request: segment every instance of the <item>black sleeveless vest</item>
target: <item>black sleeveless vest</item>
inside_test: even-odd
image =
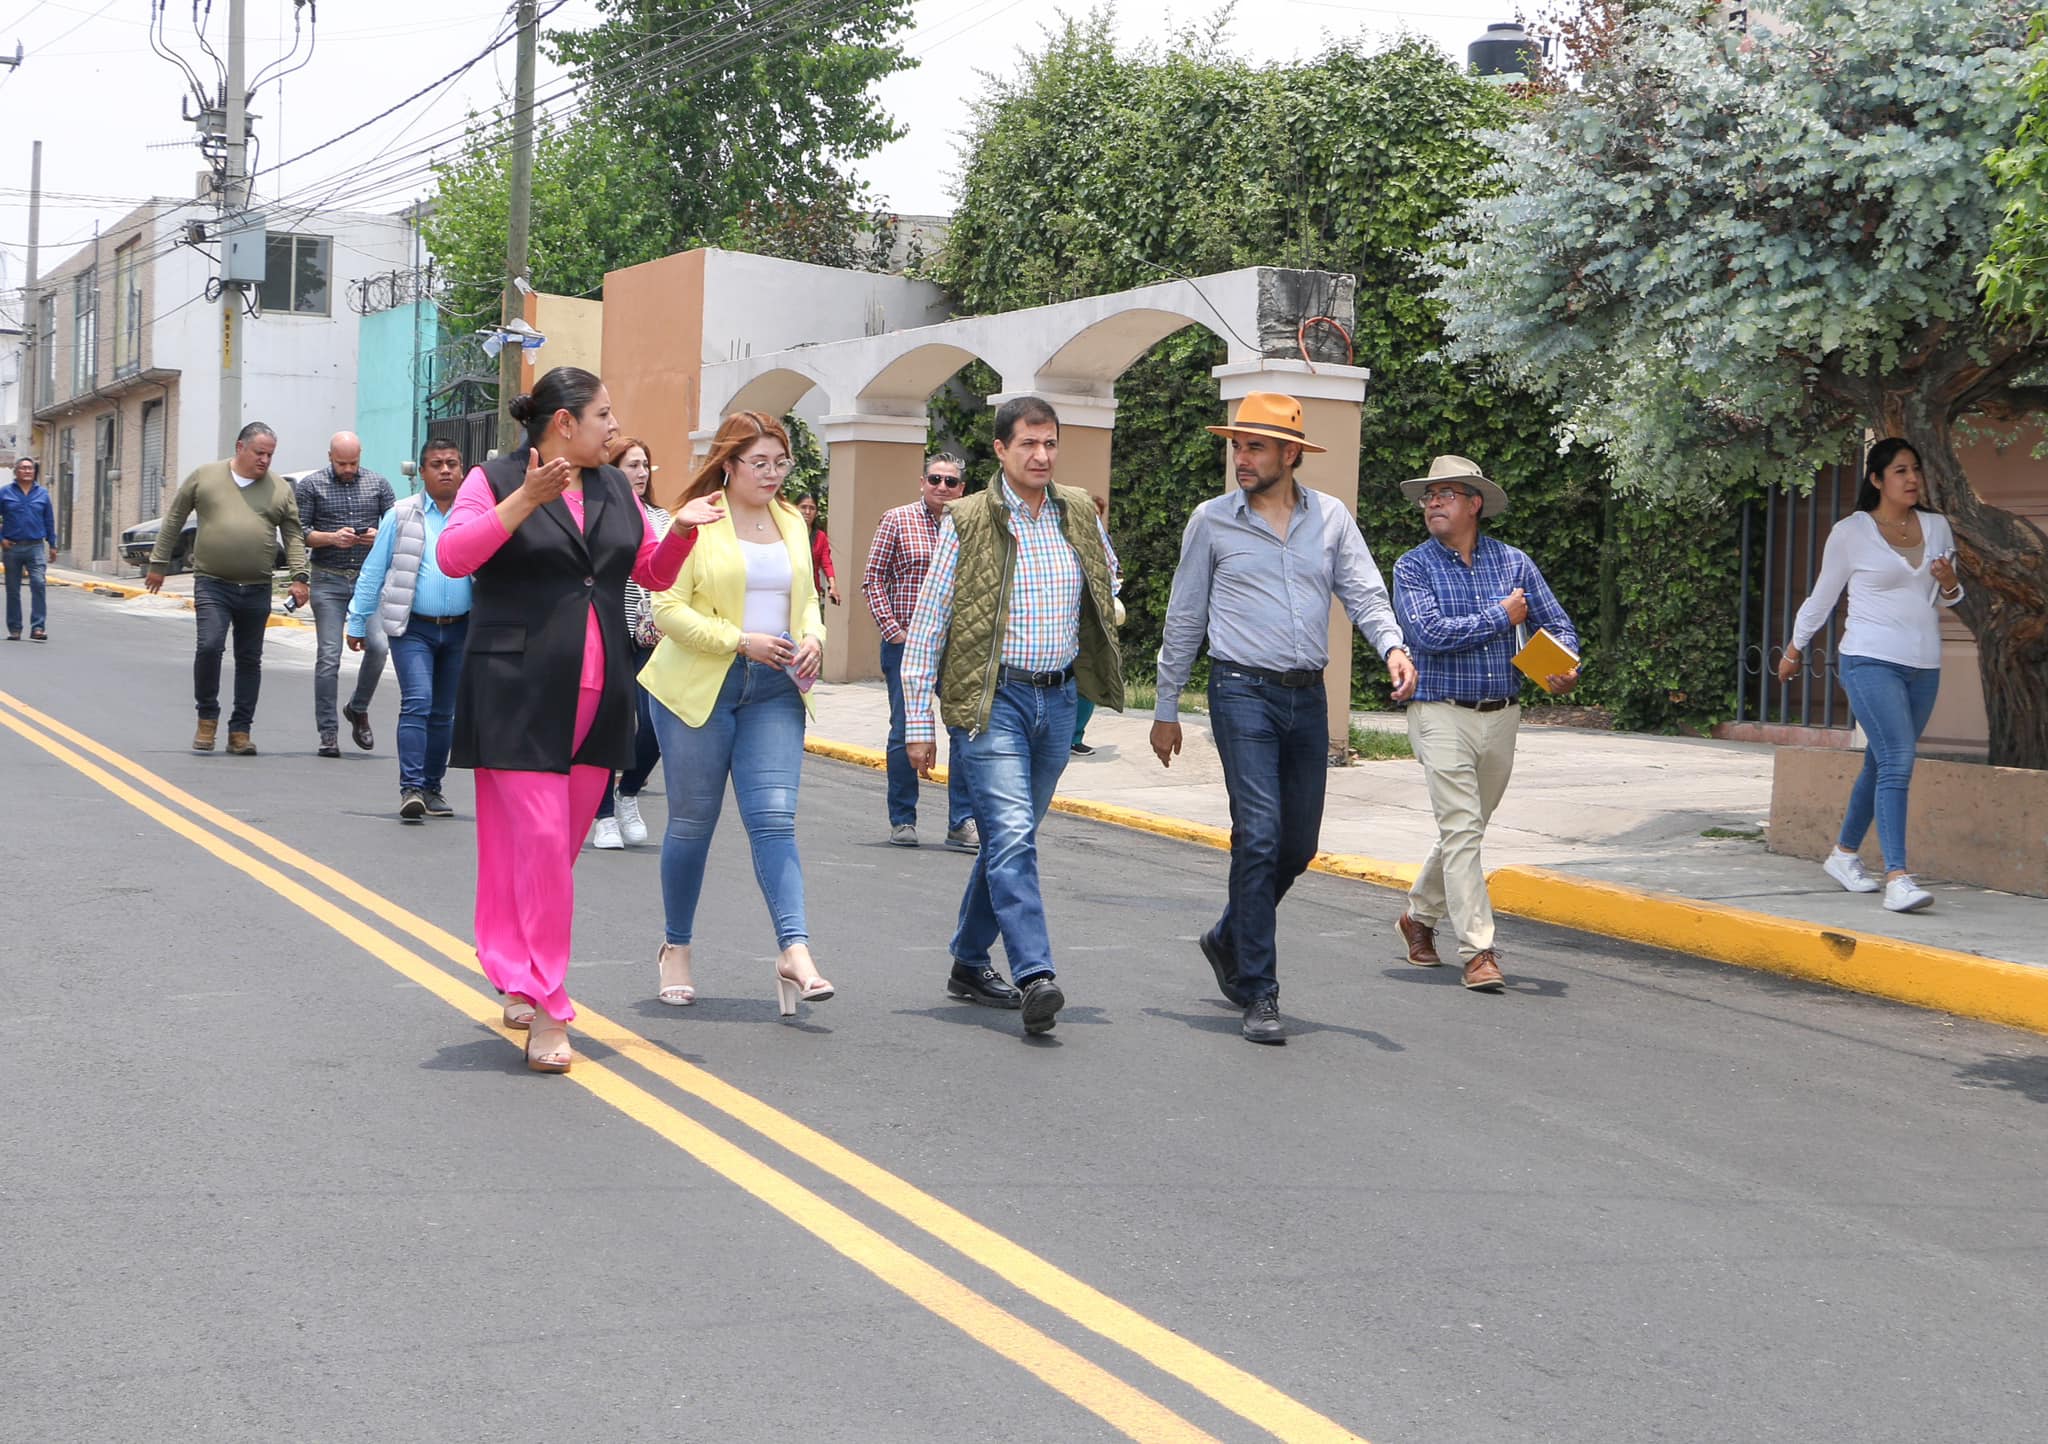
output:
[[[566,773],[574,763],[625,771],[633,763],[635,674],[625,613],[625,589],[644,537],[643,515],[624,473],[609,465],[582,470],[586,525],[581,529],[560,498],[535,511],[474,576],[469,628],[456,705],[452,766]],[[594,723],[581,748],[572,750],[589,610],[596,606],[605,655],[605,688]],[[528,452],[523,448],[483,463],[482,472],[500,502],[524,483]]]

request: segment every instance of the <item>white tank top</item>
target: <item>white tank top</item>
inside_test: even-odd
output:
[[[790,626],[792,575],[786,543],[777,541],[762,543],[741,541],[746,568],[747,586],[742,630],[777,635],[788,631]]]

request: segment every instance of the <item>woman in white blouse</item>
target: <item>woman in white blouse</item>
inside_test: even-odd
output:
[[[1847,590],[1848,617],[1839,648],[1841,681],[1868,740],[1864,763],[1852,790],[1838,842],[1823,866],[1827,873],[1852,893],[1883,890],[1885,908],[1903,913],[1923,909],[1934,901],[1907,870],[1906,832],[1907,796],[1918,742],[1936,703],[1940,661],[1939,608],[1955,606],[1965,596],[1954,567],[1954,536],[1946,518],[1920,507],[1926,490],[1920,457],[1907,441],[1889,437],[1871,448],[1854,513],[1832,528],[1814,589],[1797,613],[1792,636],[1776,672],[1782,682],[1797,676],[1805,648]],[[1868,875],[1857,854],[1875,816],[1887,877],[1882,885]]]

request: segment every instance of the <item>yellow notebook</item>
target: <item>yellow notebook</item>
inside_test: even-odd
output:
[[[1549,691],[1547,680],[1548,676],[1568,674],[1579,665],[1579,656],[1559,643],[1546,629],[1538,628],[1512,660],[1514,665],[1539,686]]]

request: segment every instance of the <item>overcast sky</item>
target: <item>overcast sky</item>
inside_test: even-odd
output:
[[[0,248],[9,288],[23,281],[31,141],[44,141],[41,268],[49,270],[103,225],[152,194],[190,195],[202,164],[179,112],[185,77],[148,46],[149,0],[0,0],[0,53],[22,43],[27,56],[18,68],[0,73]],[[257,94],[258,170],[306,152],[438,79],[484,48],[509,22],[509,10],[477,0],[319,0],[318,45],[307,67]],[[878,96],[909,134],[861,168],[887,204],[904,213],[945,213],[977,70],[1007,71],[1020,48],[1036,49],[1057,8],[1045,0],[921,0],[902,44],[921,66],[883,82]],[[467,109],[495,106],[511,88],[514,52],[509,44],[469,72],[337,145],[258,179],[257,196],[397,210],[429,189],[423,168],[433,149],[450,150]],[[1271,60],[1313,52],[1327,34],[1393,38],[1405,28],[1456,54],[1491,21],[1513,16],[1513,0],[1444,0],[1424,6],[1388,0],[1246,0],[1229,33],[1240,52]],[[1118,31],[1126,45],[1159,39],[1218,10],[1217,0],[1122,0]],[[248,0],[250,76],[290,46],[291,0]],[[215,73],[191,25],[192,0],[169,0],[171,45],[211,86]],[[567,0],[547,25],[578,28],[597,19],[595,0]],[[210,0],[214,14],[206,38],[222,50],[228,0]],[[538,92],[544,99],[561,80],[543,58]],[[817,0],[762,0],[769,7]]]

